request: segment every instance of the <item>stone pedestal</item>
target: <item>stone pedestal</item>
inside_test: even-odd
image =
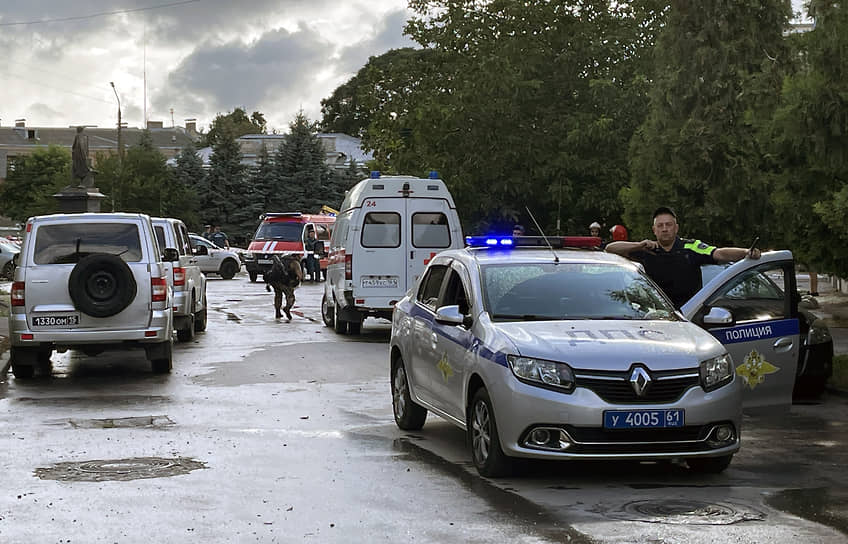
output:
[[[106,196],[95,187],[68,186],[52,196],[58,200],[58,213],[64,213],[100,212],[101,202]]]

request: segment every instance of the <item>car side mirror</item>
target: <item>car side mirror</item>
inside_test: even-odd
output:
[[[458,305],[449,305],[438,308],[436,312],[435,321],[439,323],[453,325],[463,325],[465,316],[460,313]]]
[[[168,262],[173,262],[179,260],[179,255],[178,251],[174,248],[165,248],[163,255],[163,261]]]
[[[208,255],[208,248],[203,245],[199,245],[195,247],[195,254],[197,255],[201,255],[203,256]]]
[[[730,311],[721,307],[712,307],[709,311],[703,318],[703,323],[709,325],[729,325],[733,323],[733,317]]]

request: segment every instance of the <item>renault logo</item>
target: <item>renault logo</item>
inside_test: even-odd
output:
[[[629,381],[633,389],[637,396],[644,397],[652,381],[651,377],[647,371],[641,366],[633,367],[629,379]]]

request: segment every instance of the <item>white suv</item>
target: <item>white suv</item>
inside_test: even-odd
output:
[[[184,223],[178,219],[153,217],[152,221],[162,259],[168,271],[168,280],[173,292],[174,325],[178,339],[182,342],[192,341],[196,332],[206,331],[207,318],[206,279],[199,266],[197,259],[193,253],[188,231]],[[175,250],[175,253],[167,250]]]
[[[150,218],[142,214],[110,213],[81,213],[38,216],[27,220],[26,232],[12,286],[9,321],[11,366],[16,378],[31,378],[37,370],[50,374],[52,349],[63,351],[71,348],[93,356],[108,349],[144,348],[155,373],[168,373],[172,367],[172,337],[173,325],[172,298]]]

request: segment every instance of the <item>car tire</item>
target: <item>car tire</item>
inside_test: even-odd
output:
[[[9,280],[13,279],[14,271],[15,267],[14,262],[10,260],[5,264],[0,272],[0,279],[4,279]]]
[[[258,276],[258,272],[249,272],[251,271],[248,272],[249,278],[251,283],[255,283],[257,280]]]
[[[204,308],[202,310],[198,311],[195,317],[195,322],[194,324],[196,332],[203,332],[207,329],[208,315],[207,309],[208,309],[206,296],[204,294],[203,300],[204,304]]]
[[[38,371],[44,376],[50,376],[52,373],[52,363],[51,358],[53,351],[52,346],[48,345],[39,348],[37,352]]]
[[[687,459],[686,462],[690,470],[705,474],[717,474],[723,472],[731,463],[733,456],[732,454],[718,457],[694,458]]]
[[[398,357],[394,362],[392,366],[391,384],[392,402],[394,417],[397,426],[403,430],[420,430],[423,426],[425,422],[427,414],[427,410],[413,401],[411,397],[408,380],[404,364],[402,358]]]
[[[189,316],[183,320],[183,328],[177,330],[177,337],[180,342],[191,342],[194,338],[196,323],[196,302],[193,297],[191,305],[191,310]]]
[[[95,253],[84,257],[73,267],[68,282],[69,294],[76,308],[82,312],[93,317],[103,318],[115,315],[127,308],[137,295],[137,285],[131,269],[120,257],[111,254]]]
[[[223,279],[228,280],[232,279],[236,274],[240,267],[238,263],[231,259],[226,259],[221,265],[219,269],[219,274]]]
[[[495,415],[490,397],[485,387],[480,387],[473,396],[470,407],[467,426],[468,438],[473,462],[480,475],[487,477],[503,477],[512,473],[512,459],[503,452],[500,442]]]
[[[147,356],[151,364],[152,373],[161,374],[170,373],[172,369],[172,341],[168,340],[168,341],[149,347],[147,352]]]
[[[13,346],[10,349],[10,361],[13,374],[16,379],[23,380],[34,378],[35,369],[38,364],[38,352],[36,348],[17,347]]]
[[[332,327],[334,322],[334,308],[329,305],[328,300],[326,294],[322,298],[321,307],[322,319],[326,327]]]
[[[361,332],[362,321],[352,321],[348,323],[348,333],[351,335],[359,335]]]
[[[338,304],[334,305],[334,316],[333,325],[334,331],[338,334],[346,334],[348,325],[346,321],[340,318],[339,312],[335,311],[335,308],[338,308]],[[334,300],[335,303],[335,297]]]

